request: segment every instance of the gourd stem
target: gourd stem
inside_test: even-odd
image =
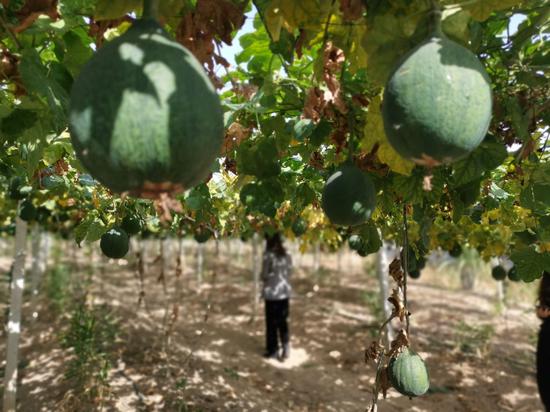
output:
[[[145,19],[157,19],[158,14],[159,0],[144,0],[143,3],[143,11],[142,18]]]
[[[444,34],[442,28],[442,11],[437,1],[433,0],[432,3],[431,18],[431,22],[433,29],[433,35],[438,37],[442,37]]]

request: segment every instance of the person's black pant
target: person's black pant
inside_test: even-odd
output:
[[[278,349],[278,337],[279,337],[282,345],[288,344],[289,340],[289,333],[287,320],[289,313],[289,299],[284,299],[282,300],[265,300],[265,307],[266,333],[266,349],[268,354],[274,354]]]
[[[543,323],[540,330],[537,351],[537,378],[539,391],[541,399],[547,411],[550,411],[550,319],[546,319]]]

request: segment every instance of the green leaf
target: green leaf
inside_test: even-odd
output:
[[[550,185],[536,184],[530,184],[520,193],[520,201],[522,206],[530,209],[536,213],[541,214],[546,214],[550,209]]]
[[[294,135],[295,139],[301,142],[307,138],[311,136],[316,127],[315,123],[310,119],[300,119],[294,126]]]
[[[54,142],[45,148],[43,152],[43,157],[44,163],[48,166],[52,165],[62,158],[66,152],[66,148],[65,144],[59,142]]]
[[[92,57],[93,51],[89,45],[84,43],[83,39],[79,35],[71,31],[66,33],[63,37],[65,43],[66,51],[64,58],[64,64],[73,77],[76,77],[85,63]]]
[[[429,202],[437,202],[441,196],[445,180],[442,174],[438,169],[431,172],[431,177],[425,177],[429,174],[424,168],[416,167],[410,176],[399,175],[395,175],[393,182],[396,195],[400,197],[405,201],[414,204],[422,204],[425,198]],[[431,190],[424,190],[424,180],[427,178],[431,179]]]
[[[544,271],[550,271],[550,253],[547,252],[543,253],[538,253],[533,247],[528,247],[520,249],[513,252],[510,257],[514,263],[519,277],[526,282],[531,282],[541,277]]]
[[[37,113],[34,111],[17,108],[6,117],[0,120],[0,130],[5,137],[8,137],[8,141],[13,141],[25,131],[32,128],[38,119]]]
[[[375,145],[378,145],[377,153],[379,160],[389,166],[391,170],[403,175],[409,175],[415,166],[414,163],[401,157],[388,142],[384,129],[382,116],[380,107],[381,103],[381,98],[378,94],[372,101],[369,106],[369,110],[367,114],[367,119],[364,130],[364,134],[360,144],[362,151],[371,152]]]
[[[277,146],[275,140],[271,138],[261,138],[254,140],[248,140],[244,142],[239,146],[237,156],[237,164],[239,173],[251,175],[261,178],[265,178],[275,176],[279,174],[281,169],[278,159],[279,158]]]
[[[55,131],[59,133],[66,127],[66,112],[69,101],[68,93],[54,80],[48,76],[48,70],[43,64],[37,52],[33,49],[23,49],[19,70],[25,87],[30,94],[34,94],[44,99],[51,113],[52,125]]]
[[[208,186],[206,184],[202,184],[197,186],[190,191],[188,195],[185,199],[185,204],[189,209],[194,210],[199,210],[207,208],[211,203],[211,197]]]
[[[506,106],[507,112],[510,118],[515,131],[516,131],[518,137],[523,141],[530,138],[530,135],[528,129],[530,120],[528,115],[525,114],[519,103],[517,96],[509,98],[506,102]]]
[[[245,185],[241,190],[240,195],[240,199],[247,209],[249,213],[259,212],[269,217],[275,217],[276,212],[284,198],[284,194],[281,184],[275,179],[269,179]]]
[[[88,214],[85,219],[80,222],[74,229],[75,240],[79,246],[85,240],[88,242],[94,242],[100,239],[103,234],[107,231],[107,228],[101,219],[100,219],[95,211]]]
[[[506,148],[502,143],[498,142],[492,137],[489,134],[477,149],[476,149],[465,158],[456,162],[454,166],[453,179],[455,185],[460,186],[481,178],[487,172],[492,170],[501,165],[508,155]]]
[[[367,254],[374,253],[378,251],[382,245],[382,243],[377,227],[371,223],[363,225],[359,228],[359,232],[364,242],[362,250]]]
[[[313,147],[316,148],[326,141],[332,130],[332,125],[329,121],[325,120],[321,120],[315,129],[310,136],[310,142]]]
[[[58,7],[63,17],[76,17],[76,16],[80,17],[84,15],[92,15],[94,10],[96,6],[97,0],[58,0]]]
[[[534,183],[544,185],[550,185],[550,162],[543,163],[537,164],[536,168],[532,171],[531,181]]]

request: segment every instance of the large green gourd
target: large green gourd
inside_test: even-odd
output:
[[[427,369],[424,362],[420,356],[408,348],[404,348],[403,351],[390,361],[388,368],[390,381],[393,387],[399,392],[404,395],[411,397],[421,396],[427,392],[429,388],[429,378]]]
[[[134,23],[126,33],[102,47],[84,67],[72,88],[69,121],[72,141],[79,159],[95,178],[115,192],[129,191],[144,197],[155,197],[164,192],[177,192],[195,185],[207,177],[223,142],[223,117],[219,98],[200,64],[188,50],[172,40],[153,18],[145,18]]]
[[[346,163],[327,179],[322,196],[322,209],[333,224],[345,226],[351,226],[360,224],[369,219],[376,205],[376,197],[374,185],[369,177],[358,168],[350,163]]]
[[[438,26],[429,39],[419,45],[407,54],[396,67],[386,85],[382,109],[385,131],[392,146],[400,155],[421,165],[434,166],[443,163],[449,163],[466,155],[480,144],[487,132],[491,118],[492,100],[490,81],[482,64],[472,52],[444,36],[438,21]]]

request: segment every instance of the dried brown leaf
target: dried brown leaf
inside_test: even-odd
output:
[[[244,8],[247,2],[243,2],[237,4],[229,0],[198,0],[197,4],[194,10],[185,15],[181,20],[176,31],[176,39],[192,52],[199,61],[207,66],[210,73],[213,73],[215,63],[226,65],[227,63],[223,58],[215,53],[216,48],[215,45],[221,41],[231,46],[232,36],[245,22]]]
[[[392,293],[388,300],[393,306],[392,313],[392,317],[398,317],[402,323],[406,319],[407,312],[403,302],[403,297],[400,288],[396,288],[392,290]]]
[[[433,174],[432,175],[431,173],[423,177],[423,190],[426,191],[430,191],[432,190],[432,186]]]
[[[408,347],[409,345],[409,340],[407,334],[405,330],[400,330],[395,339],[391,342],[390,347],[391,345],[390,350],[388,355],[391,359],[395,357],[401,352],[404,347]]]
[[[168,193],[161,193],[158,198],[154,202],[155,207],[159,217],[161,223],[168,223],[172,221],[172,212],[180,213],[184,212],[180,201],[174,198]]]
[[[340,0],[340,10],[342,11],[345,21],[353,21],[358,19],[363,16],[364,8],[364,4],[362,0]]]
[[[384,350],[384,347],[377,341],[373,341],[370,346],[366,349],[364,354],[365,358],[365,363],[367,364],[372,361],[377,363]]]
[[[328,102],[324,98],[324,93],[317,87],[313,87],[308,91],[302,115],[303,118],[310,119],[317,123],[323,117],[323,113]]]
[[[324,100],[331,103],[342,113],[347,113],[348,109],[345,103],[340,83],[339,78],[345,59],[344,51],[334,46],[331,42],[327,42],[324,51],[323,78],[328,89],[324,94]]]
[[[225,135],[223,149],[222,153],[226,154],[232,150],[237,146],[243,141],[249,138],[252,132],[252,128],[248,128],[237,122],[233,122],[226,130]]]
[[[402,269],[401,260],[400,262],[399,258],[395,258],[391,263],[389,267],[389,274],[394,280],[397,284],[398,286],[402,286],[404,281],[404,273]]]
[[[381,391],[384,399],[386,399],[387,395],[387,392],[392,386],[390,382],[388,368],[386,367],[381,370],[380,374],[379,383],[378,382],[379,387],[379,391]]]

